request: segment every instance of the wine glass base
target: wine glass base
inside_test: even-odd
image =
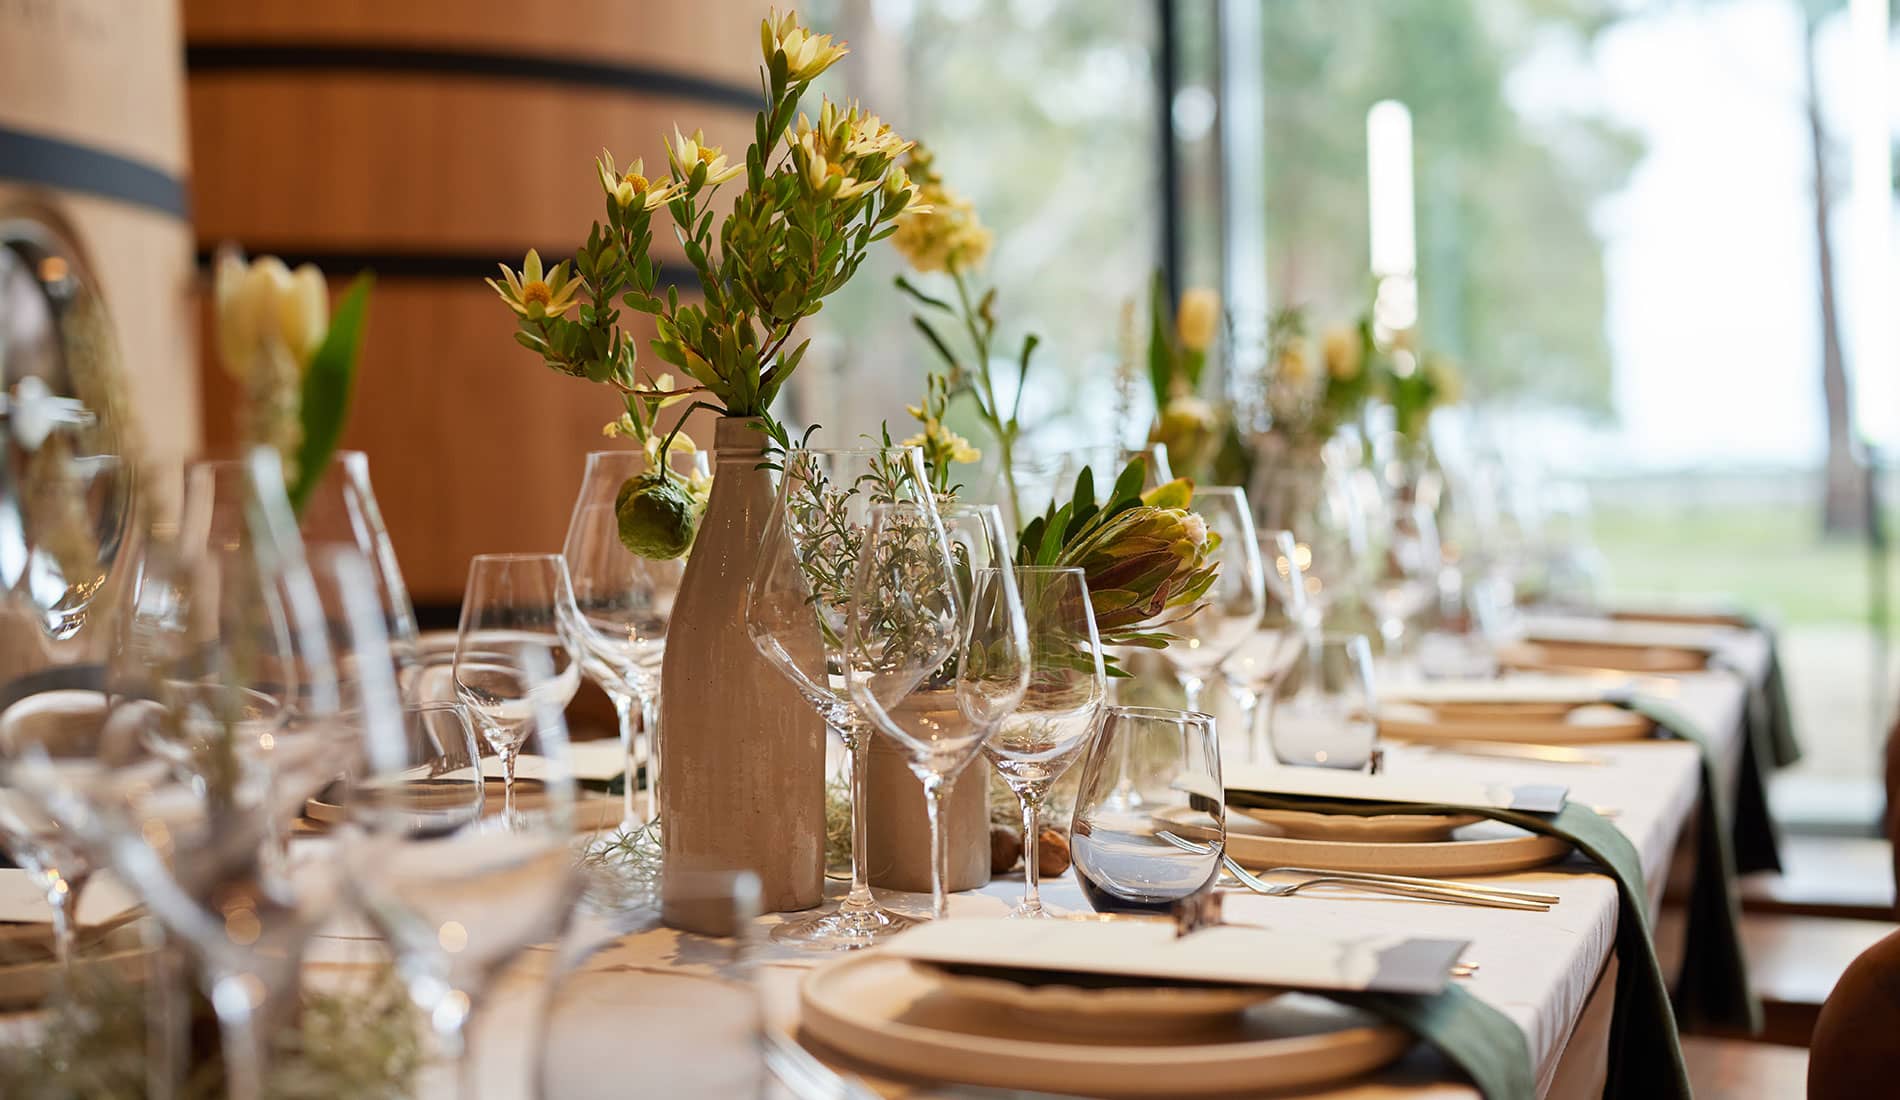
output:
[[[1056,918],[1039,903],[1032,907],[1026,900],[1018,903],[1007,915],[1005,919],[1020,920],[1051,920]]]
[[[868,947],[924,922],[874,905],[867,908],[837,908],[781,923],[772,929],[770,937],[773,941],[818,950],[854,950]]]

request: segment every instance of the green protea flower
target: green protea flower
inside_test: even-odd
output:
[[[1027,524],[1019,543],[1016,564],[1083,568],[1086,578],[1101,644],[1161,649],[1174,639],[1165,628],[1192,615],[1219,570],[1206,559],[1219,543],[1200,516],[1190,511],[1192,484],[1183,478],[1141,495],[1142,459],[1137,459],[1121,472],[1105,506],[1096,506],[1092,471],[1085,468],[1077,479],[1072,501]],[[1104,658],[1112,675],[1124,675],[1110,659]]]

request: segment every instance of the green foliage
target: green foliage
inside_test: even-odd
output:
[[[825,103],[816,127],[797,111],[800,99],[834,54],[813,64],[787,57],[789,23],[764,26],[761,82],[765,97],[743,165],[728,168],[722,151],[676,133],[668,151],[670,176],[649,181],[638,161],[622,176],[607,155],[598,165],[605,196],[606,222],[595,222],[572,264],[586,291],[576,315],[518,305],[518,340],[558,373],[616,387],[637,423],[636,393],[653,388],[636,376],[637,346],[619,324],[621,307],[652,315],[658,331],[650,350],[693,382],[688,392],[707,392],[725,415],[762,418],[807,351],[808,341],[793,342],[797,327],[855,275],[872,244],[889,236],[914,193],[895,161],[909,146],[874,116]],[[664,206],[699,289],[697,300],[683,300],[676,286],[658,294],[659,264],[651,254],[653,214]],[[733,177],[745,180],[725,218],[716,217],[714,191]]]
[[[323,340],[314,353],[303,378],[299,408],[302,426],[294,483],[288,492],[294,509],[300,514],[312,491],[325,472],[347,420],[366,319],[368,299],[375,277],[366,271],[357,276],[339,304]]]
[[[1341,4],[1333,0],[1282,0],[1265,8],[1269,285],[1279,300],[1305,302],[1320,316],[1348,316],[1362,307],[1367,249],[1364,119],[1370,104],[1389,97],[1405,102],[1414,118],[1419,239],[1420,332],[1430,345],[1464,364],[1473,395],[1525,394],[1607,413],[1610,373],[1602,244],[1590,223],[1596,203],[1622,186],[1643,150],[1638,137],[1586,109],[1528,120],[1504,97],[1513,65],[1536,49],[1574,48],[1587,55],[1592,39],[1624,12],[1613,0],[1541,0],[1512,6],[1508,16],[1484,0],[1416,0],[1404,3]]]

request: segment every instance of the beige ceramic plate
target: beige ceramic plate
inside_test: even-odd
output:
[[[1701,671],[1707,667],[1708,653],[1678,647],[1622,645],[1601,642],[1521,641],[1500,647],[1496,655],[1500,666],[1509,669],[1532,671],[1595,670],[1602,669],[1637,673],[1668,674]]]
[[[1510,706],[1487,713],[1477,706],[1453,707],[1396,702],[1384,704],[1379,708],[1379,731],[1383,736],[1413,742],[1486,741],[1559,745],[1638,740],[1651,736],[1655,726],[1649,718],[1624,708],[1606,704],[1572,706],[1558,714],[1526,714]]]
[[[624,814],[621,798],[582,788],[577,790],[574,810],[576,831],[590,831],[609,827],[618,823]],[[305,816],[311,821],[326,826],[338,824],[347,819],[347,812],[344,807],[326,799],[326,791],[309,799],[305,806]],[[540,781],[518,776],[516,786],[516,805],[523,813],[539,809],[543,804]],[[483,801],[484,816],[491,817],[500,814],[504,801],[502,780],[489,777]]]
[[[1190,1034],[1115,1034],[1094,1039],[1046,1033],[984,1001],[961,998],[930,970],[875,951],[851,955],[815,969],[801,983],[801,1034],[856,1060],[907,1075],[986,1086],[1111,1097],[1176,1097],[1195,1094],[1310,1088],[1367,1073],[1393,1061],[1412,1044],[1408,1032],[1323,998],[1291,992],[1235,1017],[1216,1030]]]
[[[1259,987],[1116,984],[1112,976],[1055,976],[1039,985],[1008,978],[957,972],[929,962],[913,962],[955,997],[974,1003],[987,1003],[1018,1018],[1025,1026],[1081,1037],[1113,1035],[1130,1036],[1201,1033],[1233,1025],[1235,1017],[1281,992]]]
[[[1563,841],[1487,820],[1458,829],[1450,839],[1420,842],[1320,840],[1267,835],[1265,827],[1239,812],[1227,816],[1226,854],[1249,868],[1301,867],[1425,876],[1451,876],[1502,873],[1544,865],[1569,855],[1570,846]],[[1185,823],[1174,826],[1176,832],[1191,839],[1205,839],[1200,831]]]
[[[94,973],[113,975],[124,982],[142,981],[153,960],[153,954],[143,943],[143,932],[134,921],[124,921],[96,938],[86,932],[81,933],[81,954],[74,965]],[[0,961],[0,1012],[24,1011],[38,1007],[53,993],[62,978],[60,966],[46,955],[36,953],[37,957],[24,961]]]
[[[1448,839],[1455,830],[1483,819],[1473,814],[1399,814],[1363,816],[1290,810],[1246,808],[1233,807],[1231,812],[1245,815],[1286,837],[1322,840],[1415,842]]]

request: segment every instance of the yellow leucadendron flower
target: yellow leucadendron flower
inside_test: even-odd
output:
[[[745,170],[743,165],[728,166],[727,158],[719,146],[705,146],[703,131],[697,129],[689,136],[683,136],[675,124],[674,138],[668,149],[668,156],[675,177],[682,184],[689,181],[697,165],[703,164],[706,170],[704,186],[715,187],[742,174]]]
[[[537,251],[530,249],[525,258],[522,270],[518,275],[505,264],[499,265],[506,285],[491,278],[485,280],[517,313],[532,320],[563,316],[576,305],[576,295],[581,286],[581,281],[570,277],[567,261],[562,261],[545,272]]]
[[[638,200],[646,210],[654,210],[668,202],[684,190],[684,184],[663,180],[651,180],[644,175],[643,158],[635,158],[624,174],[617,172],[611,153],[604,149],[597,161],[597,169],[603,189],[623,209],[630,207]]]
[[[782,17],[772,8],[761,25],[761,44],[763,57],[768,66],[782,53],[788,78],[795,83],[810,81],[822,73],[849,51],[844,43],[834,44],[831,35],[815,35],[799,24],[796,10],[788,10]]]
[[[303,264],[293,272],[276,256],[261,256],[248,264],[237,251],[226,249],[219,253],[214,274],[214,299],[221,359],[227,372],[241,381],[249,376],[259,356],[287,355],[299,371],[306,368],[328,329],[328,300],[325,280],[315,265]]]
[[[899,219],[890,243],[917,272],[967,272],[981,267],[993,246],[993,235],[981,222],[972,203],[950,191],[934,168],[934,155],[926,146],[912,143],[907,167],[915,180],[915,197]]]
[[[1189,351],[1205,351],[1210,347],[1219,323],[1220,306],[1218,293],[1209,288],[1190,288],[1182,292],[1176,311],[1176,328],[1181,345]]]
[[[807,185],[815,193],[825,197],[841,200],[852,198],[882,186],[882,176],[870,179],[857,179],[850,175],[843,164],[832,161],[823,153],[817,133],[806,133],[792,148],[793,156]]]

